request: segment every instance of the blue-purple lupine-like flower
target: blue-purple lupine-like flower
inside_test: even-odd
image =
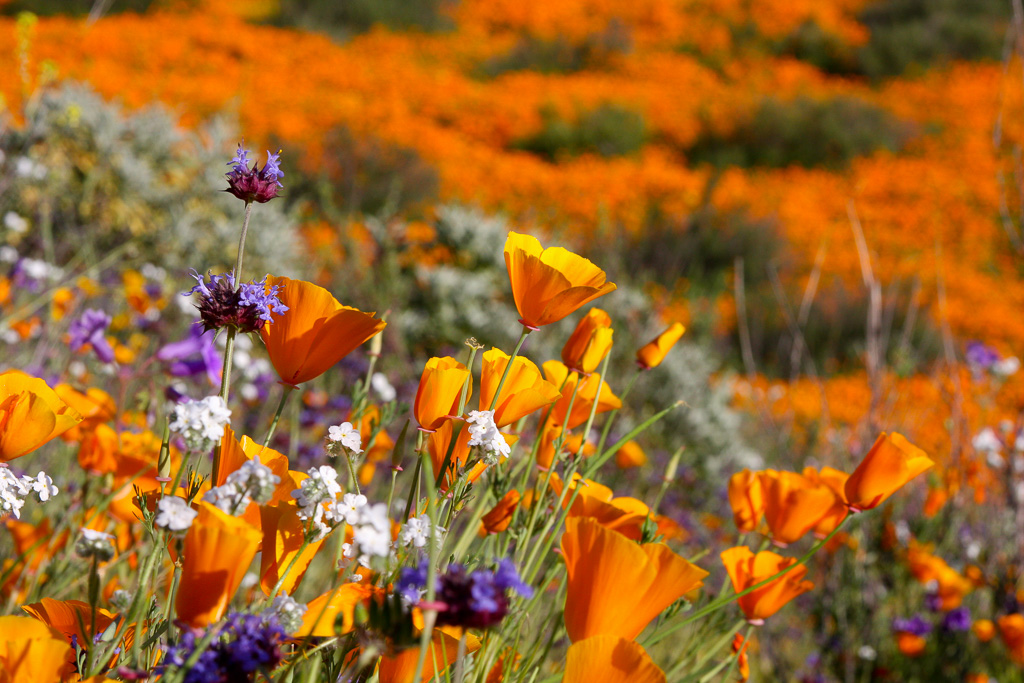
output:
[[[105,363],[111,363],[114,359],[114,352],[106,338],[105,333],[112,320],[104,311],[95,309],[86,309],[81,317],[73,321],[69,327],[70,342],[69,346],[72,351],[77,351],[87,344],[89,344],[100,360]]]
[[[400,594],[408,603],[415,603],[419,601],[428,579],[428,568],[426,560],[416,567],[406,567],[402,568],[398,581],[394,583],[394,591]]]
[[[287,634],[274,617],[237,613],[228,616],[223,624],[218,627],[218,634],[185,673],[184,683],[233,683],[237,681],[250,681],[256,672],[270,672],[281,660],[281,643],[287,638]],[[198,644],[203,639],[204,631],[185,629],[177,644],[167,648],[163,666],[164,671],[171,667],[183,668],[194,653]]]
[[[972,623],[970,611],[967,607],[959,607],[948,612],[943,619],[942,626],[944,630],[956,632],[962,632],[970,630]]]
[[[233,327],[240,333],[256,332],[265,325],[273,322],[273,315],[280,315],[290,310],[279,299],[280,285],[267,286],[266,279],[244,283],[240,287],[236,287],[234,275],[230,273],[218,275],[207,274],[211,282],[207,283],[204,276],[192,269],[191,274],[198,283],[184,295],[200,294],[200,299],[197,305],[204,331]]]
[[[227,164],[232,167],[230,172],[226,174],[229,185],[226,191],[248,203],[254,202],[265,203],[278,196],[278,189],[284,186],[279,182],[284,175],[280,168],[280,154],[271,154],[268,149],[266,163],[261,170],[256,161],[249,167],[249,151],[245,149],[239,144],[235,157]]]
[[[446,571],[437,577],[436,596],[438,611],[437,624],[473,628],[487,628],[500,622],[507,614],[509,607],[509,590],[523,597],[530,597],[533,593],[532,588],[522,582],[511,560],[505,558],[495,570],[479,569],[469,572],[461,564],[450,564]],[[427,580],[427,563],[421,563],[417,568],[403,568],[394,589],[411,602],[419,600],[425,588]]]
[[[967,342],[965,356],[968,363],[972,366],[979,369],[989,369],[1001,360],[1000,354],[992,347],[977,341]]]
[[[928,635],[932,630],[932,624],[919,615],[909,618],[897,618],[893,620],[892,627],[894,631],[908,633],[921,637]]]
[[[186,377],[205,373],[211,385],[219,385],[223,362],[220,353],[214,344],[214,335],[209,334],[199,325],[190,327],[188,337],[180,341],[167,344],[158,350],[156,356],[160,360],[168,363],[169,374],[176,377]]]

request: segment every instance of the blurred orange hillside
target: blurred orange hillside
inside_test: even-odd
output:
[[[53,63],[60,78],[84,79],[105,95],[136,108],[156,99],[175,108],[189,125],[224,111],[237,116],[250,142],[281,140],[317,155],[324,132],[337,126],[413,149],[438,170],[443,199],[477,203],[527,224],[578,236],[602,227],[640,231],[653,206],[672,216],[698,208],[713,168],[689,161],[687,151],[708,131],[725,134],[752,114],[763,98],[854,96],[878,106],[921,131],[903,151],[858,156],[845,169],[729,167],[719,177],[713,201],[718,207],[746,207],[753,215],[776,216],[795,260],[790,275],[798,288],[820,249],[825,248],[823,288],[833,279],[859,287],[860,267],[848,216],[849,201],[854,202],[883,282],[920,280],[920,301],[934,303],[939,272],[948,284],[948,320],[958,336],[987,340],[1009,353],[1024,343],[1024,281],[1000,220],[999,169],[1012,174],[1011,146],[1023,137],[1020,65],[955,61],[916,75],[871,83],[862,77],[829,75],[807,62],[756,47],[783,39],[809,22],[851,47],[867,41],[867,30],[856,19],[864,0],[793,1],[693,0],[582,0],[552,3],[464,0],[451,7],[452,30],[433,33],[376,28],[340,43],[321,35],[251,22],[275,14],[275,3],[207,2],[203,7],[108,16],[91,25],[79,18],[41,18],[33,30],[28,72],[36,78],[42,64]],[[569,119],[608,102],[641,114],[646,140],[637,153],[612,156],[585,153],[552,160],[518,148],[516,142],[538,133],[546,108]],[[479,66],[510,52],[524,39],[580,41],[611,34],[621,36],[626,48],[611,51],[599,65],[565,74],[513,69],[485,79]],[[19,69],[0,72],[0,88],[11,111],[22,105]],[[18,50],[14,19],[0,24],[0,50],[12,61]],[[1002,149],[993,145],[993,129],[1002,116]],[[1018,211],[1011,188],[1009,213]]]

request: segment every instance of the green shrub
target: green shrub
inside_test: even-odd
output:
[[[606,157],[629,155],[641,149],[647,138],[645,121],[639,113],[614,104],[607,103],[580,115],[576,121],[566,120],[551,108],[545,108],[542,112],[543,125],[540,131],[533,135],[519,140],[513,144],[515,148],[528,151],[553,161],[586,153],[593,153]]]
[[[279,12],[272,23],[284,26],[293,26],[309,30],[324,32],[337,38],[344,38],[354,33],[365,32],[377,24],[399,30],[415,29],[429,32],[447,30],[453,26],[445,11],[452,0],[281,0]]]
[[[855,97],[838,97],[822,100],[801,96],[789,102],[770,97],[765,99],[748,120],[742,122],[730,133],[708,132],[699,137],[686,153],[692,163],[709,163],[716,166],[781,167],[795,165],[836,169],[846,166],[855,158],[882,149],[899,152],[916,134],[914,125],[896,118],[883,109]]]
[[[105,15],[123,12],[145,12],[159,0],[114,0],[104,3],[93,0],[13,0],[0,6],[0,14],[13,15],[26,11],[42,16],[48,16],[60,14],[75,16],[83,16],[88,15],[95,10]]]
[[[508,72],[531,70],[543,73],[570,73],[590,69],[598,69],[607,65],[614,56],[630,50],[630,37],[628,31],[620,24],[611,22],[604,32],[591,35],[581,41],[574,42],[563,37],[544,39],[526,35],[508,52],[485,61],[478,69],[479,76],[493,78]]]

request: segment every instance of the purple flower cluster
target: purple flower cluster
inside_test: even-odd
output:
[[[533,589],[522,581],[512,561],[506,558],[500,561],[495,570],[476,569],[469,573],[462,564],[450,564],[446,572],[437,577],[436,596],[438,611],[437,624],[473,628],[487,628],[500,622],[507,614],[509,607],[509,590],[525,598],[533,596]],[[427,564],[421,563],[419,567],[403,569],[394,589],[411,602],[418,601],[427,582]]]
[[[81,317],[73,321],[69,327],[70,342],[69,346],[72,351],[77,351],[87,344],[89,344],[100,360],[105,363],[111,363],[114,359],[114,352],[105,336],[106,331],[111,322],[111,317],[101,310],[93,309],[86,309]]]
[[[215,637],[185,673],[184,683],[233,683],[251,680],[257,671],[270,672],[282,659],[280,645],[288,637],[275,618],[249,614],[236,614],[228,616]],[[183,668],[195,652],[206,633],[200,630],[184,630],[177,644],[167,647],[163,668]]]
[[[252,202],[265,203],[278,196],[278,189],[282,187],[280,180],[284,175],[280,168],[280,153],[274,154],[267,152],[267,162],[261,170],[258,166],[258,162],[254,162],[249,166],[249,150],[244,149],[239,144],[235,157],[227,164],[233,168],[226,175],[229,185],[226,191],[248,203]]]
[[[966,360],[970,365],[979,369],[989,369],[1001,360],[1001,356],[994,348],[977,341],[972,341],[967,344],[965,354]]]
[[[160,348],[156,355],[158,359],[169,364],[168,369],[170,375],[176,377],[188,377],[205,373],[212,387],[219,384],[223,362],[221,356],[214,343],[214,336],[206,334],[207,330],[203,329],[199,326],[192,326],[187,337],[180,341],[170,343]]]
[[[280,285],[267,286],[266,279],[245,283],[237,287],[232,273],[217,275],[208,274],[210,280],[209,285],[201,274],[192,269],[191,274],[198,284],[182,295],[201,294],[198,307],[204,331],[233,327],[240,333],[256,332],[265,325],[273,322],[273,315],[281,315],[290,309],[279,300]]]
[[[967,607],[962,607],[949,611],[943,619],[942,627],[944,630],[956,632],[964,632],[970,630],[972,623],[970,612]]]
[[[902,618],[897,618],[893,620],[892,627],[895,632],[909,633],[921,637],[928,635],[932,630],[932,624],[919,615],[916,615],[910,619]]]

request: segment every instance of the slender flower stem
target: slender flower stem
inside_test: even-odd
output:
[[[615,409],[609,415],[604,425],[596,451],[598,453],[602,453],[613,424],[621,409]],[[624,390],[619,397],[620,401],[624,404],[627,396],[630,392],[642,371],[637,370],[630,379]],[[606,370],[602,369],[602,379],[604,371]]]
[[[283,385],[282,394],[270,427],[262,445],[265,449],[268,446],[275,432],[281,417],[284,408],[288,399],[292,393],[297,387],[293,385]]]
[[[453,679],[453,683],[463,683],[464,663],[466,655],[468,630],[463,630],[462,634],[459,641],[454,675]]]
[[[242,229],[239,240],[235,266],[233,273],[236,285],[236,288],[241,282],[241,276],[245,243],[252,209],[252,202],[246,202]]]
[[[497,404],[504,385],[509,375],[514,361],[518,355],[527,337],[532,331],[532,329],[524,325],[523,330],[519,338],[511,356],[509,359],[488,409],[494,411]]]
[[[429,543],[429,561],[425,600],[429,603],[434,603],[436,596],[437,563],[440,548],[434,537],[437,524],[436,490],[433,484],[433,478],[426,476],[428,514],[430,519],[431,533]],[[421,683],[427,651],[431,649],[432,632],[437,616],[437,609],[424,609],[423,614],[424,625],[421,636],[419,654],[413,679],[413,683]],[[429,455],[425,449],[420,452],[420,459],[425,470],[429,467]]]

